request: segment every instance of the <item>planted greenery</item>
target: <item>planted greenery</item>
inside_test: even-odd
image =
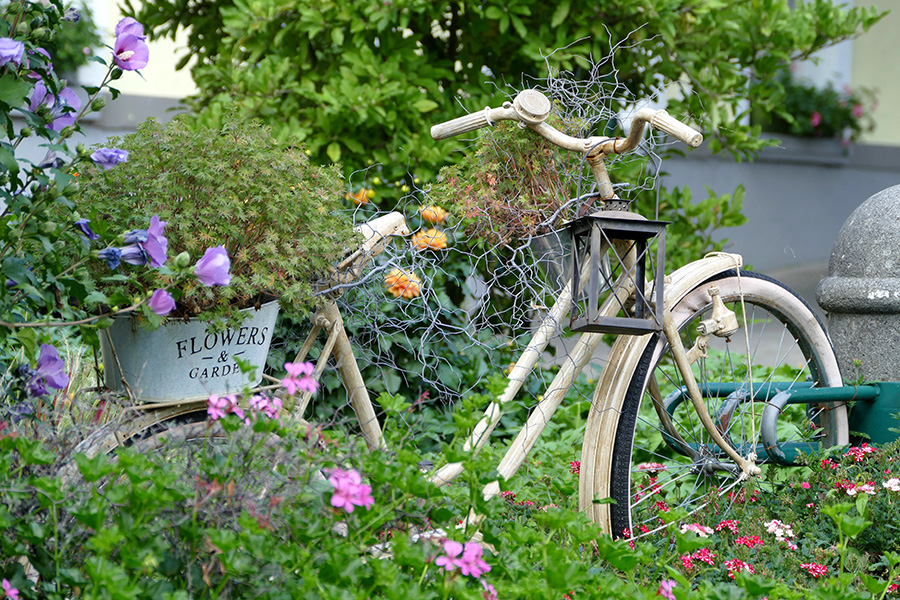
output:
[[[492,466],[503,445],[488,446],[479,457],[450,453],[449,460],[463,459],[467,470],[456,484],[439,488],[429,483],[421,461],[439,459],[416,448],[420,407],[388,398],[384,432],[391,452],[365,453],[349,427],[323,430],[279,419],[286,416],[245,403],[245,411],[209,412],[225,431],[224,437],[170,443],[156,452],[141,454],[140,445],[111,456],[70,456],[73,423],[62,429],[52,409],[17,423],[0,422],[0,486],[5,491],[0,510],[0,577],[7,597],[32,598],[317,598],[563,598],[712,599],[748,597],[821,600],[880,599],[896,594],[900,561],[895,549],[892,509],[900,499],[900,480],[896,479],[897,443],[874,450],[862,445],[812,459],[807,468],[781,470],[772,480],[778,493],[756,501],[735,501],[728,519],[718,518],[715,505],[694,518],[660,508],[659,517],[667,525],[654,535],[634,540],[611,540],[573,509],[580,470],[571,448],[581,434],[587,402],[566,405],[515,481],[503,483],[503,495],[484,503],[480,488],[497,475]],[[471,541],[472,530],[456,526],[471,508],[484,515],[484,545]],[[62,478],[60,466],[69,461],[70,468]]]
[[[128,160],[107,171],[97,167],[84,169],[79,176],[83,192],[82,209],[98,233],[146,228],[151,214],[164,221],[170,256],[188,253],[192,263],[212,244],[224,246],[231,260],[231,285],[211,287],[192,280],[170,290],[178,305],[170,317],[232,318],[237,311],[277,297],[285,310],[302,315],[312,306],[317,280],[355,240],[350,220],[340,214],[342,183],[337,168],[312,166],[299,143],[279,143],[261,123],[231,115],[218,127],[200,126],[184,115],[164,125],[151,120],[141,125],[136,133],[117,141],[117,147],[128,152]],[[141,292],[142,286],[165,286],[166,275],[146,270],[134,282],[122,280],[102,262],[93,265],[99,288],[113,305]]]

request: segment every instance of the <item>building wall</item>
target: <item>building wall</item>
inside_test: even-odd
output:
[[[875,7],[879,9],[892,11],[868,32],[854,41],[852,86],[876,89],[878,104],[875,114],[877,126],[875,131],[863,138],[863,142],[891,145],[900,145],[900,114],[895,108],[900,105],[900,52],[897,41],[900,30],[900,3],[895,0],[855,0],[855,5],[861,7]]]

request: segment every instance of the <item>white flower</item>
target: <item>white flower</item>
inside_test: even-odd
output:
[[[883,487],[891,491],[900,492],[900,479],[896,478],[891,478],[883,482]]]

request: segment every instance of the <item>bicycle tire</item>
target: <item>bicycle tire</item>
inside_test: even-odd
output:
[[[635,369],[619,377],[631,377],[623,399],[610,405],[621,406],[613,438],[605,442],[612,445],[609,478],[596,477],[592,498],[609,497],[615,502],[609,507],[607,529],[615,537],[637,537],[659,529],[659,512],[677,507],[687,511],[689,522],[714,521],[713,526],[725,518],[735,502],[754,498],[746,495],[746,485],[759,490],[758,477],[740,482],[735,464],[728,462],[697,421],[689,399],[676,416],[673,408],[672,421],[688,447],[683,447],[670,435],[667,442],[648,391],[652,378],[678,390],[680,375],[666,358],[669,346],[664,336],[655,333],[644,349]],[[785,387],[791,387],[806,379],[819,386],[840,386],[842,381],[831,343],[819,319],[805,301],[781,283],[758,273],[731,270],[712,277],[683,295],[671,312],[687,349],[692,345],[693,324],[708,316],[711,305],[709,286],[719,286],[722,300],[740,315],[740,291],[747,311],[749,336],[742,326],[730,340],[712,337],[709,345],[724,348],[720,365],[715,351],[692,365],[699,385],[721,381],[744,382],[740,357],[750,337],[754,364],[772,356],[761,344],[770,322],[781,327],[773,364],[765,365],[769,382],[786,377]],[[803,416],[818,425],[818,438],[827,444],[847,443],[847,407],[840,405],[827,409],[802,407]],[[732,444],[739,447],[748,440],[735,438],[735,433],[747,437],[751,420],[757,425],[763,408],[754,406],[752,419],[742,411],[752,403],[737,402],[737,407],[722,422]],[[713,417],[724,405],[720,398],[707,398],[708,409]],[[584,453],[597,448],[601,441],[590,444],[585,440]],[[679,455],[673,448],[697,453],[694,457]],[[799,370],[789,368],[790,361],[801,360]],[[595,465],[594,456],[582,460]],[[716,366],[717,376],[706,370]],[[597,396],[593,405],[601,406]]]

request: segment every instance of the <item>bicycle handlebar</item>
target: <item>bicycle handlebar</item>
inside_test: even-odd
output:
[[[637,146],[643,134],[644,125],[649,123],[653,128],[660,130],[693,147],[698,147],[704,138],[701,133],[671,116],[664,110],[641,109],[635,115],[629,135],[623,140],[605,137],[576,138],[565,134],[543,122],[549,114],[551,106],[545,95],[533,89],[521,91],[512,102],[505,102],[502,107],[490,108],[435,125],[431,129],[432,139],[439,140],[491,126],[497,121],[512,120],[520,122],[562,148],[585,153],[599,153],[607,154],[627,152]]]

